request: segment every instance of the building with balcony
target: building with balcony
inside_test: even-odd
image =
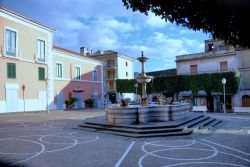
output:
[[[105,63],[104,70],[105,90],[105,94],[110,100],[113,103],[117,102],[117,100],[121,98],[118,94],[116,90],[116,80],[119,79],[133,79],[134,77],[134,70],[133,63],[135,59],[126,55],[114,51],[108,50],[106,51],[98,51],[94,53],[90,54],[90,57],[104,62]],[[123,98],[133,98],[133,94],[123,94]]]
[[[0,112],[9,112],[37,110],[46,110],[47,103],[53,102],[53,97],[48,95],[53,92],[48,92],[47,88],[52,83],[45,80],[49,77],[48,72],[48,66],[52,59],[52,42],[54,30],[38,22],[3,7],[0,7],[0,48],[1,46],[0,55]]]
[[[229,94],[226,94],[226,109],[229,111],[233,111],[233,106],[250,106],[250,73],[250,50],[246,49],[239,48],[235,48],[231,46],[226,46],[223,41],[219,41],[211,39],[209,40],[205,40],[205,51],[201,53],[188,54],[176,56],[177,75],[192,75],[206,73],[212,73],[234,71],[239,71],[241,76],[240,81],[240,86],[238,92],[233,96]],[[223,99],[222,92],[214,92],[214,107],[217,111],[221,111],[221,104]],[[194,105],[207,105],[205,96],[207,96],[205,92],[201,90],[198,94],[193,102]],[[189,96],[191,92],[181,92],[181,96]]]
[[[94,107],[103,107],[103,62],[99,61],[78,53],[59,47],[53,46],[53,36],[54,30],[40,23],[15,12],[3,7],[0,7],[0,80],[0,112],[39,111],[37,110],[58,109],[65,109],[66,107],[65,101],[71,97],[78,99],[73,107],[75,109],[85,108],[84,100],[91,98],[94,99]]]

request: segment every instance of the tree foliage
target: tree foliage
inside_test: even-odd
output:
[[[208,93],[215,92],[223,92],[223,86],[221,82],[222,78],[225,78],[227,81],[226,85],[226,89],[227,93],[235,94],[237,92],[239,85],[240,77],[238,72],[226,72],[224,73],[213,73],[209,74],[187,75],[182,75],[162,77],[158,77],[154,79],[153,80],[149,85],[148,83],[147,89],[148,93],[158,93],[162,92],[170,94],[177,92],[191,90],[194,94],[198,94],[198,90],[203,90]],[[119,79],[116,84],[117,86],[117,92],[124,93],[135,93],[135,86],[134,86],[136,82],[134,79],[128,80]],[[141,91],[141,86],[139,83],[138,89],[138,93],[142,92]]]
[[[167,21],[181,25],[190,29],[197,30],[201,30],[206,33],[211,33],[212,37],[215,38],[224,40],[227,43],[236,46],[246,47],[250,47],[250,24],[247,24],[248,20],[245,19],[250,16],[250,2],[247,0],[182,0],[122,0],[124,4],[127,8],[132,8],[133,11],[139,11],[147,15],[149,11],[153,13],[157,16],[159,16]]]

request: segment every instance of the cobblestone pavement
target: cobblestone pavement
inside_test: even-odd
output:
[[[207,114],[222,120],[224,122],[213,129],[196,130],[193,134],[188,136],[170,137],[146,138],[138,139],[111,135],[97,132],[93,132],[75,129],[74,128],[85,118],[93,116],[104,115],[104,112],[90,110],[88,111],[53,111],[49,113],[43,112],[20,113],[0,114],[0,158],[2,165],[11,166],[44,167],[95,167],[99,166],[106,167],[113,166],[117,167],[122,166],[156,167],[160,166],[201,167],[199,166],[212,167],[227,167],[229,166],[250,167],[250,115],[220,114],[217,113]]]

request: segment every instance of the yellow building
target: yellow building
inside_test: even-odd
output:
[[[33,111],[55,109],[65,109],[68,103],[66,101],[70,98],[77,98],[75,104],[70,108],[79,109],[86,107],[84,101],[88,99],[93,99],[94,103],[94,107],[103,107],[103,62],[99,61],[78,53],[59,47],[53,46],[53,34],[54,30],[38,22],[10,10],[0,6],[0,113],[7,112]]]
[[[40,23],[5,8],[0,7],[0,69],[0,112],[5,112],[37,110],[45,110],[47,106],[47,85],[46,81],[48,70],[48,66],[49,58],[51,57],[53,33],[54,30]]]

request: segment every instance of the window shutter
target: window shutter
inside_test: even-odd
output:
[[[11,76],[11,64],[9,63],[7,63],[7,78],[10,78]]]
[[[7,63],[7,78],[16,78],[16,64],[14,63]]]
[[[12,73],[12,78],[16,78],[16,64],[12,64],[13,68],[11,69],[13,70]]]
[[[40,67],[38,68],[38,72],[39,78],[38,76],[39,80],[45,80],[45,68]]]

